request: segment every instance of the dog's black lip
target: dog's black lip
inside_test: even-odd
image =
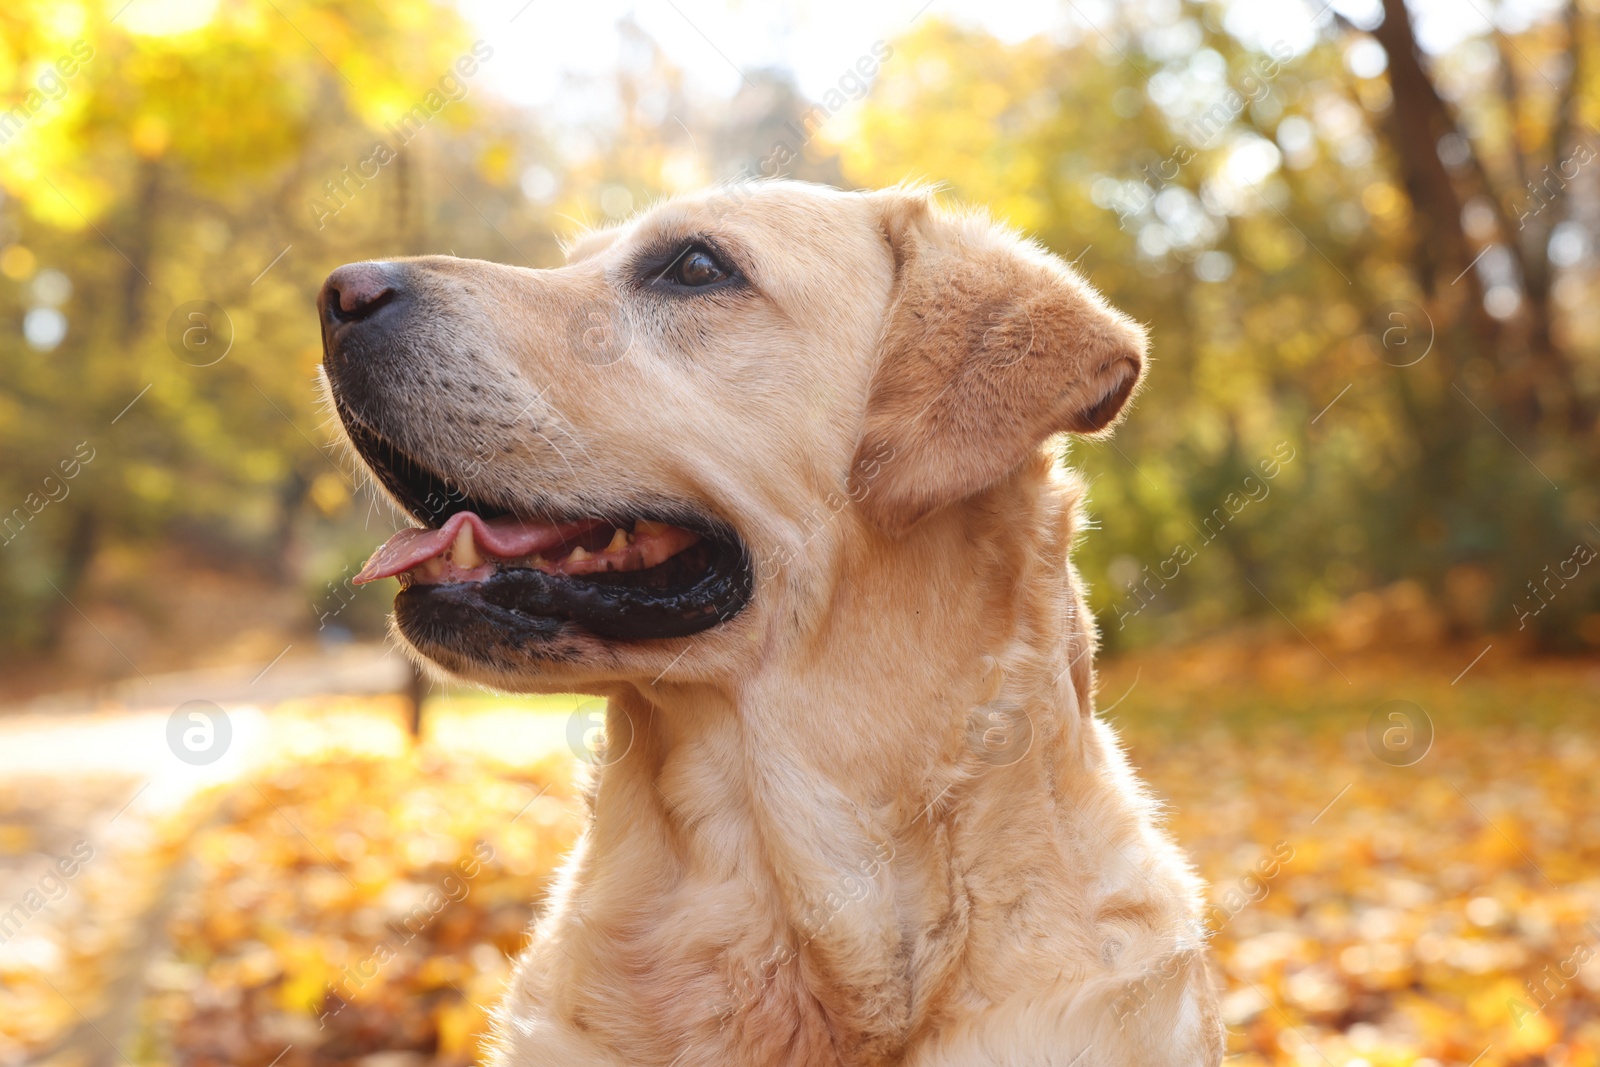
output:
[[[454,654],[481,658],[509,645],[527,651],[577,630],[610,641],[659,640],[691,636],[737,616],[751,597],[752,574],[747,556],[737,543],[704,541],[645,572],[617,572],[584,576],[556,576],[534,569],[502,568],[486,579],[469,582],[410,585],[396,599],[396,618],[402,632],[425,652],[439,644]],[[692,555],[698,557],[675,585],[653,590],[622,579],[668,569]]]
[[[660,640],[693,635],[734,618],[748,603],[754,591],[754,569],[742,541],[715,521],[700,517],[669,515],[652,519],[698,532],[702,540],[649,569],[572,575],[550,574],[536,568],[499,565],[488,578],[461,582],[407,584],[395,598],[396,619],[402,631],[426,654],[430,639],[470,659],[477,639],[528,648],[580,631],[608,641]],[[662,575],[677,572],[676,581],[660,582]],[[439,636],[448,628],[455,634],[446,641]],[[479,635],[463,644],[461,636]]]

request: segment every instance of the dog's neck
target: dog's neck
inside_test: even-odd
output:
[[[608,735],[632,734],[629,753],[599,775],[587,863],[628,864],[650,857],[662,897],[635,903],[651,912],[680,903],[703,916],[708,892],[726,901],[727,930],[697,931],[726,951],[686,945],[698,972],[660,963],[661,946],[638,946],[637,966],[655,970],[652,989],[699,989],[694,1006],[675,993],[656,1003],[677,1029],[696,1011],[732,1033],[785,1034],[849,1064],[897,1054],[953,995],[994,996],[968,973],[1001,934],[980,921],[969,880],[1023,886],[1061,862],[1059,839],[1121,759],[1089,717],[1093,631],[1068,556],[1077,517],[1078,483],[1056,481],[1043,458],[976,501],[928,519],[900,541],[850,535],[828,573],[789,591],[794,603],[828,606],[794,645],[765,647],[761,669],[733,682],[647,685],[612,697]],[[1136,823],[1139,813],[1101,813],[1102,820]]]
[[[691,761],[710,774],[687,783],[698,791],[709,778],[745,794],[734,805],[765,824],[773,847],[792,835],[781,826],[795,789],[830,795],[861,827],[891,834],[946,817],[962,796],[990,785],[990,770],[1063,757],[1062,742],[1080,742],[1092,684],[1093,627],[1068,555],[1078,519],[1079,484],[1055,477],[1043,459],[976,500],[928,519],[899,542],[851,533],[828,573],[799,576],[789,604],[812,625],[793,628],[791,616],[776,620],[765,648],[760,667],[746,676],[694,684],[654,683],[613,700],[649,758],[623,761],[605,774],[654,774],[666,804],[692,803],[671,793],[673,766]],[[815,836],[815,827],[795,827],[798,837]]]

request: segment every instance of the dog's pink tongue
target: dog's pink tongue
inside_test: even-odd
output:
[[[470,511],[453,514],[439,529],[409,528],[399,531],[373,553],[352,583],[363,584],[400,574],[449,551],[463,525],[471,524],[474,541],[481,551],[497,557],[513,559],[545,552],[565,542],[576,539],[602,523],[601,519],[588,519],[556,524],[527,521],[509,517],[486,520]]]

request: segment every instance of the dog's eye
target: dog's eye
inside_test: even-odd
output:
[[[703,287],[728,278],[730,274],[709,251],[702,247],[694,246],[681,255],[667,273],[668,280],[678,285],[689,287]]]

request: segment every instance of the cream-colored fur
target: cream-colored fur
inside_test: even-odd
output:
[[[564,269],[537,272],[444,258],[408,261],[437,316],[414,340],[416,400],[430,411],[395,432],[472,492],[570,507],[663,500],[692,503],[735,529],[753,557],[755,596],[739,617],[691,638],[621,644],[589,637],[491,662],[420,647],[450,673],[515,691],[593,691],[609,698],[607,735],[626,752],[594,775],[590,820],[546,904],[497,1018],[490,1061],[497,1065],[926,1065],[1217,1065],[1223,1037],[1205,967],[1198,884],[1092,703],[1094,627],[1068,554],[1080,528],[1081,485],[1058,467],[1056,430],[1101,431],[1125,401],[1143,364],[1143,331],[1111,309],[1063,264],[976,215],[949,214],[916,189],[857,195],[793,183],[764,183],[674,200],[576,244]],[[751,279],[748,291],[661,300],[630,285],[630,265],[642,248],[711,235]],[[476,392],[441,393],[444,380],[474,383]]]

